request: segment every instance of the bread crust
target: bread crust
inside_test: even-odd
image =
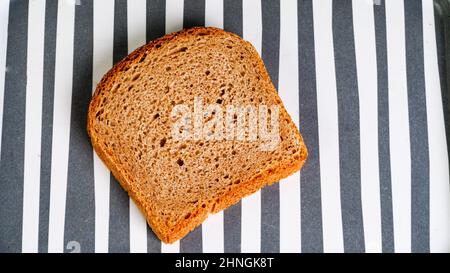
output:
[[[161,226],[156,222],[150,206],[138,190],[133,187],[132,178],[123,169],[114,155],[109,153],[101,143],[99,137],[95,132],[94,123],[96,110],[102,98],[101,92],[110,90],[116,79],[118,72],[122,71],[134,64],[148,52],[157,47],[169,42],[176,37],[208,32],[207,33],[211,35],[222,35],[225,33],[232,36],[239,37],[235,34],[226,32],[220,29],[211,27],[195,27],[166,35],[147,44],[137,49],[117,64],[105,74],[100,82],[97,86],[89,106],[88,115],[87,131],[95,151],[121,185],[128,193],[145,216],[154,233],[165,243],[172,243],[180,239],[202,223],[207,218],[210,213],[216,213],[229,207],[235,204],[244,197],[249,195],[257,191],[267,185],[273,184],[299,170],[303,165],[308,155],[307,149],[304,143],[301,135],[297,128],[295,131],[300,142],[300,157],[294,161],[288,162],[277,162],[276,164],[270,165],[247,181],[243,181],[216,199],[207,200],[203,206],[201,205],[192,213],[190,219],[183,219],[177,223],[169,230],[165,227]],[[270,82],[270,88],[280,103],[281,109],[289,120],[288,124],[295,126],[290,116],[284,108],[274,86],[262,61],[257,52],[249,42],[245,41],[247,49],[258,62],[261,77],[268,82]]]

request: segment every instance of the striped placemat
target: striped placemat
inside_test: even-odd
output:
[[[0,192],[0,252],[450,252],[450,189],[447,139],[445,127],[449,125],[446,98],[443,28],[431,0],[391,0],[381,1],[359,0],[96,0],[0,0],[0,131],[1,135]],[[216,26],[238,34],[253,44],[261,55],[287,109],[302,133],[309,150],[309,158],[302,171],[243,200],[238,204],[209,218],[203,225],[175,244],[161,244],[147,226],[143,217],[93,151],[85,131],[87,107],[93,90],[103,75],[115,63],[139,46],[166,33],[197,25]]]

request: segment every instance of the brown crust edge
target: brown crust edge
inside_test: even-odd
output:
[[[220,33],[226,33],[232,36],[240,37],[235,34],[224,31],[224,30],[211,27],[195,27],[166,35],[147,44],[138,48],[121,61],[115,65],[105,74],[97,86],[89,106],[88,114],[87,131],[94,149],[100,158],[110,170],[146,217],[148,224],[159,239],[166,243],[172,243],[180,239],[202,223],[207,218],[210,213],[216,213],[236,203],[244,197],[249,195],[257,191],[263,187],[274,183],[292,174],[300,169],[303,165],[308,155],[307,149],[300,133],[297,128],[301,154],[298,160],[287,165],[280,162],[275,166],[267,166],[267,168],[246,182],[244,181],[230,191],[224,194],[216,200],[208,200],[204,207],[200,206],[197,210],[192,213],[190,219],[184,219],[178,223],[170,230],[158,228],[158,226],[153,220],[152,214],[149,207],[145,205],[145,201],[140,195],[138,191],[134,190],[130,181],[132,177],[127,177],[126,173],[119,168],[113,155],[109,154],[100,144],[94,130],[93,124],[95,117],[95,110],[99,103],[101,96],[101,90],[110,88],[117,72],[121,71],[128,66],[158,45],[164,44],[178,36],[184,36],[188,34],[205,32],[206,30],[209,34]],[[247,48],[258,61],[259,65],[258,69],[263,79],[270,84],[275,96],[281,101],[269,76],[264,64],[254,47],[248,42],[246,42]],[[295,126],[290,116],[285,109],[282,103],[280,103],[282,112],[287,116],[291,125]]]

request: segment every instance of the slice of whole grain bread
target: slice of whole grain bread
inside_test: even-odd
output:
[[[260,57],[252,45],[234,34],[215,28],[196,27],[167,35],[139,48],[113,67],[102,79],[97,87],[89,107],[87,129],[94,149],[144,214],[151,228],[162,241],[170,243],[180,239],[204,221],[210,213],[216,213],[236,203],[242,198],[299,170],[307,157],[307,149],[298,130],[283,106]],[[274,105],[279,106],[279,144],[271,150],[261,150],[262,140],[259,136],[254,140],[192,138],[181,140],[173,136],[174,117],[170,115],[175,106],[183,104],[192,109],[197,97],[202,98],[204,104],[233,105],[269,106]],[[214,112],[204,118],[209,120]]]

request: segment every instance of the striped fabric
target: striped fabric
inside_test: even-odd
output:
[[[352,0],[58,0],[0,0],[0,252],[450,252],[450,189],[448,147],[449,118],[442,22],[432,0]],[[207,219],[202,225],[174,245],[162,244],[151,231],[139,211],[93,151],[86,134],[86,111],[92,92],[104,73],[116,62],[141,45],[166,33],[196,25],[216,26],[236,33],[252,43],[261,55],[287,109],[302,133],[309,149],[309,158],[302,171],[241,201],[236,205]]]

